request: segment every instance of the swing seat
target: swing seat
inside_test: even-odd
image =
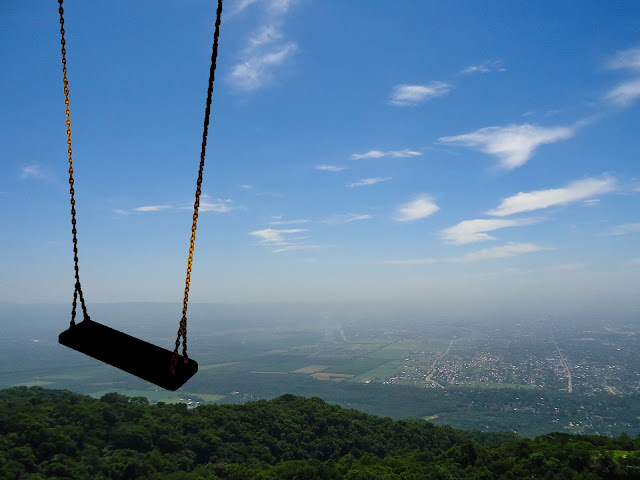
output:
[[[86,318],[85,320],[71,327],[59,335],[59,343],[152,383],[170,391],[176,391],[198,371],[198,362],[178,354],[174,373],[171,372],[171,366],[175,353]]]

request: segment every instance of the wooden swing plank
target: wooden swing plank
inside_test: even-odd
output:
[[[198,371],[198,363],[191,359],[184,359],[183,355],[178,355],[174,374],[169,370],[174,356],[173,352],[147,342],[99,323],[92,320],[85,320],[59,334],[59,343],[159,386],[165,389],[173,391],[178,389]]]

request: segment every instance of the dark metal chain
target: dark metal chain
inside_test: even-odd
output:
[[[74,196],[75,192],[74,187],[73,170],[71,128],[69,101],[69,92],[67,75],[65,39],[64,20],[63,15],[64,11],[63,6],[63,0],[58,0],[59,6],[62,62],[63,70],[63,78],[65,102],[66,126],[68,153],[70,197],[72,222],[73,244],[74,257],[75,283],[71,321],[71,326],[75,326],[75,320],[77,305],[77,299],[79,295],[84,319],[89,319],[86,308],[83,294],[80,282],[79,273],[77,239],[75,199]]]
[[[181,337],[183,347],[182,352],[185,362],[187,358],[187,313],[190,283],[198,215],[205,158],[210,114],[218,48],[219,28],[220,28],[222,9],[222,0],[218,0],[213,44],[211,58],[211,62],[206,104],[199,170],[196,189],[189,250],[183,303],[182,316],[175,343],[173,371],[177,357]]]

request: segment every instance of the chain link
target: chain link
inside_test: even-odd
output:
[[[190,243],[186,273],[186,277],[182,312],[182,316],[176,339],[173,361],[171,369],[174,373],[181,337],[182,339],[182,353],[185,363],[188,359],[187,352],[187,314],[190,284],[198,215],[205,160],[212,97],[218,48],[218,41],[222,10],[222,0],[218,0],[213,44],[212,48],[210,72],[207,95],[201,150],[200,160],[192,223]]]
[[[66,124],[67,143],[68,149],[68,166],[70,193],[70,198],[71,208],[74,260],[75,282],[71,321],[69,325],[74,326],[77,306],[77,299],[79,295],[84,319],[89,319],[79,278],[78,251],[77,244],[76,211],[75,207],[72,150],[69,92],[67,75],[65,39],[63,0],[58,0],[59,5],[61,44],[63,79],[65,102]]]

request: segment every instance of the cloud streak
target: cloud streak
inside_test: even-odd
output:
[[[252,92],[270,83],[275,77],[275,71],[299,50],[296,42],[285,40],[281,28],[285,14],[295,1],[289,0],[272,0],[266,4],[267,24],[260,27],[250,35],[237,63],[232,68],[228,79],[235,89],[246,92]],[[245,0],[240,2],[233,14],[239,13],[256,2],[251,0]]]
[[[374,185],[380,183],[391,180],[391,177],[376,177],[372,178],[365,178],[361,180],[347,184],[346,187],[351,188]]]
[[[342,215],[335,215],[326,220],[325,219],[325,223],[332,225],[345,224],[354,222],[358,221],[367,220],[373,218],[370,214],[344,214]]]
[[[504,228],[529,225],[536,223],[537,219],[528,218],[515,220],[505,219],[484,219],[466,220],[452,227],[446,229],[441,232],[441,236],[446,243],[457,245],[461,245],[465,244],[491,240],[496,238],[485,232],[493,231]]]
[[[542,190],[537,190],[529,192],[521,192],[515,195],[503,199],[499,206],[485,213],[501,217],[524,212],[528,212],[560,205],[566,205],[574,202],[614,191],[616,187],[616,180],[610,177],[604,177],[602,178],[588,178],[583,180],[575,181],[562,188]]]
[[[165,210],[171,208],[169,205],[165,204],[161,205],[149,205],[137,207],[133,209],[136,212],[155,212]]]
[[[404,149],[402,150],[390,151],[372,150],[361,154],[355,153],[351,155],[351,159],[355,160],[364,159],[370,159],[385,158],[389,157],[394,158],[406,158],[420,156],[424,154],[421,152],[409,149]]]
[[[608,234],[612,236],[619,236],[637,232],[640,232],[640,223],[628,223],[624,224],[618,225],[612,228]]]
[[[289,235],[303,232],[307,229],[276,229],[268,228],[251,232],[249,234],[259,239],[260,243],[270,245],[275,245],[282,246],[289,245],[289,240],[286,239]]]
[[[604,99],[609,102],[620,107],[627,107],[634,103],[640,96],[640,77],[636,77],[619,84],[605,94]],[[640,47],[635,47],[617,53],[607,66],[611,70],[625,70],[630,71],[637,75],[640,73]]]
[[[445,95],[453,89],[453,86],[447,83],[435,81],[428,84],[420,85],[413,85],[403,84],[397,85],[393,88],[389,98],[389,104],[396,106],[414,106],[420,104],[437,97]]]
[[[612,89],[605,95],[605,100],[621,107],[626,107],[631,105],[636,99],[640,98],[640,77],[623,83]]]
[[[468,147],[499,158],[499,167],[507,170],[511,170],[524,165],[541,145],[553,143],[570,138],[575,134],[577,127],[540,127],[525,123],[521,125],[510,125],[503,127],[493,126],[480,129],[470,133],[459,135],[442,137],[438,140],[441,143]]]
[[[502,259],[519,255],[547,250],[550,249],[531,243],[519,243],[511,242],[505,245],[475,251],[459,257],[437,258],[405,259],[407,260],[386,260],[378,263],[390,265],[420,265],[442,263],[467,263],[479,261]]]
[[[345,170],[347,167],[333,165],[321,164],[319,165],[315,165],[314,169],[321,171],[333,172],[337,172]]]
[[[495,60],[493,61],[486,61],[480,64],[472,65],[468,66],[459,73],[462,75],[467,75],[477,73],[482,73],[480,74],[489,73],[494,71],[503,72],[507,70],[504,67],[503,62],[499,60]]]
[[[23,180],[30,179],[34,179],[41,180],[47,182],[52,182],[55,180],[55,176],[48,171],[43,168],[39,163],[33,163],[22,167],[19,179]]]
[[[395,220],[401,222],[411,222],[425,218],[437,212],[440,208],[434,203],[431,197],[423,193],[417,196],[416,198],[401,206],[397,210]]]

